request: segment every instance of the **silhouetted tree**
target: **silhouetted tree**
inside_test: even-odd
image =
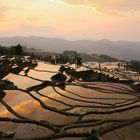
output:
[[[16,47],[15,45],[15,51],[16,55],[22,55],[23,51],[22,47],[19,43]]]
[[[82,66],[82,58],[81,57],[77,57],[77,67]]]
[[[136,60],[133,60],[130,62],[128,67],[136,71],[140,72],[140,61]]]

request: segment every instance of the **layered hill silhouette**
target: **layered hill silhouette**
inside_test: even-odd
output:
[[[122,41],[111,41],[106,39],[94,41],[88,40],[75,40],[75,41],[60,39],[61,38],[56,38],[38,37],[33,36],[27,37],[18,36],[14,37],[6,37],[0,38],[0,45],[9,46],[13,45],[17,45],[19,43],[28,47],[29,48],[41,49],[48,52],[48,51],[53,52],[61,52],[65,50],[73,50],[90,54],[94,53],[105,54],[109,55],[116,58],[126,60],[140,60],[140,42]]]

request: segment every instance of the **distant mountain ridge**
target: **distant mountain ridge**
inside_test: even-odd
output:
[[[106,54],[116,58],[125,60],[126,59],[133,60],[135,59],[140,60],[140,42],[122,41],[111,41],[106,39],[94,41],[90,40],[74,40],[76,41],[65,40],[60,38],[56,38],[38,37],[33,36],[27,37],[18,36],[14,37],[1,37],[0,40],[0,45],[7,46],[15,45],[19,44],[19,43],[28,47],[29,48],[41,49],[45,51],[56,52],[61,52],[65,50],[72,50],[80,52],[82,52],[90,54],[95,53],[102,54]]]

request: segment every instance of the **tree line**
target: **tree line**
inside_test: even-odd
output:
[[[0,46],[0,55],[23,55],[24,54],[23,47],[23,45],[22,47],[19,43],[18,45],[8,47]]]
[[[42,55],[39,53],[34,53],[30,52],[30,53],[25,51],[24,49],[25,47],[19,44],[18,45],[7,47],[1,46],[0,44],[0,55],[15,55],[19,56],[24,55],[28,55],[32,57],[33,59],[37,59],[49,62],[55,64],[64,64],[70,62],[72,63],[76,60],[72,59],[71,59],[66,56],[62,54],[55,54],[55,56],[50,54],[51,55]],[[135,71],[140,72],[140,61],[138,60],[132,60],[128,62],[128,68]],[[115,60],[115,59],[107,55],[101,55],[101,58],[103,58],[109,61],[111,60]]]

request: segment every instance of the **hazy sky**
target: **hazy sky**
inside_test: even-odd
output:
[[[113,40],[136,40],[140,41],[140,0],[0,0],[0,36],[19,36],[17,35],[26,36],[38,36],[55,37],[59,37],[67,39],[93,39],[93,40],[106,38]]]

